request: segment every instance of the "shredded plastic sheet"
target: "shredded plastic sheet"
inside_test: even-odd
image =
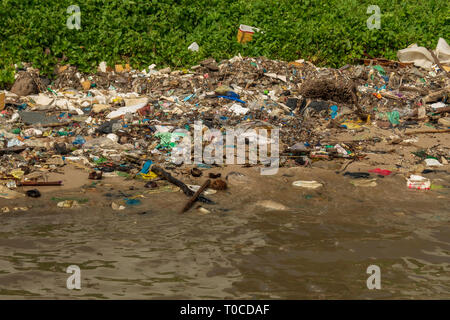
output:
[[[431,69],[435,62],[430,52],[424,47],[420,47],[416,44],[412,44],[407,48],[398,51],[397,56],[400,62],[410,63],[414,63],[415,66],[424,68],[425,69]],[[443,38],[439,38],[437,46],[435,50],[435,54],[441,64],[450,64],[450,47],[447,43]]]

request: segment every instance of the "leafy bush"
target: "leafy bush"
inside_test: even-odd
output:
[[[366,0],[190,0],[0,0],[0,86],[13,82],[14,63],[31,62],[44,74],[51,75],[56,63],[77,65],[81,71],[93,71],[100,61],[107,61],[109,65],[125,62],[140,68],[156,63],[158,67],[169,66],[188,66],[210,56],[220,60],[240,53],[247,56],[264,56],[276,59],[291,60],[302,58],[310,59],[320,65],[339,66],[357,61],[365,52],[370,55],[395,59],[397,50],[414,43],[432,48],[436,45],[438,37],[449,38],[450,28],[448,2],[444,0],[397,0],[377,0],[376,4],[381,8],[381,29],[367,29],[366,22],[370,15],[366,13],[367,7],[375,2]],[[261,28],[265,33],[256,34],[252,42],[245,44],[236,43],[236,35],[239,24],[247,24]],[[81,10],[81,30],[67,28],[66,22],[70,15],[66,9],[71,5],[78,5]],[[186,49],[194,40],[200,45],[200,51],[195,54]]]

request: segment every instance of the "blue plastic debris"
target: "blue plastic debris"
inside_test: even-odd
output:
[[[83,145],[87,142],[86,141],[83,137],[79,135],[80,136],[77,136],[73,142],[73,145]]]
[[[196,94],[194,93],[190,95],[189,95],[182,100],[185,102],[186,102],[192,98],[196,96]]]
[[[141,203],[141,201],[137,199],[133,199],[125,198],[124,201],[125,199],[125,204],[128,205],[140,205]]]
[[[17,106],[17,108],[19,111],[24,110],[27,108],[27,104],[25,103],[22,104]]]
[[[149,171],[151,166],[154,163],[150,160],[148,160],[144,165],[141,171],[139,172],[143,174],[148,174]]]
[[[239,102],[245,104],[246,102],[238,98],[241,97],[236,93],[232,91],[228,91],[227,93],[226,91],[226,95],[222,95],[218,96],[217,97],[226,99]]]
[[[335,119],[336,115],[337,116],[338,107],[339,106],[333,105],[330,107],[332,111],[331,114],[331,118],[334,119]]]
[[[198,166],[196,167],[201,168],[208,168],[206,169],[212,168],[212,166],[207,164],[200,163],[196,165]]]

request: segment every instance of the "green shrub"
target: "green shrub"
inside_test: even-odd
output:
[[[56,63],[77,65],[81,71],[93,71],[100,61],[106,61],[111,65],[124,62],[140,68],[156,63],[158,67],[169,66],[188,66],[208,57],[219,59],[229,58],[239,53],[248,56],[264,56],[275,59],[292,60],[300,58],[310,59],[320,65],[327,65],[335,67],[354,62],[363,57],[365,51],[368,55],[395,59],[397,50],[405,47],[414,42],[431,48],[435,46],[439,37],[448,38],[450,33],[449,6],[446,0],[410,1],[379,0],[375,2],[381,9],[381,29],[369,30],[365,24],[370,15],[365,12],[374,1],[340,0],[235,0],[76,0],[0,0],[0,86],[13,81],[13,63],[32,62],[43,74],[51,75]],[[236,43],[236,35],[239,24],[247,24],[261,28],[265,33],[256,34],[252,42],[245,44]],[[74,4],[81,8],[81,30],[71,30],[66,27],[68,17],[67,8]],[[194,40],[200,45],[200,51],[195,54],[186,49]],[[45,53],[46,48],[50,49],[50,54]]]

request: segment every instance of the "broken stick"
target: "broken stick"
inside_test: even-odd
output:
[[[437,57],[433,51],[428,49],[428,50],[432,56],[434,60],[434,61],[443,72],[449,77],[450,77],[450,75],[444,68]]]
[[[24,181],[16,183],[19,186],[62,186],[62,181],[45,182],[31,181]]]
[[[423,98],[423,101],[426,103],[434,102],[447,95],[447,97],[450,93],[450,86],[445,87],[445,88],[432,92]]]
[[[362,119],[360,120],[366,121],[368,117],[368,115],[364,112],[359,104],[357,95],[356,94],[356,87],[357,86],[353,85],[351,92],[352,99],[355,106],[357,115]]]
[[[441,113],[450,112],[450,107],[441,107],[443,108],[436,109],[432,111],[433,113],[437,114]]]
[[[8,154],[13,153],[19,153],[27,149],[29,147],[27,146],[13,146],[15,147],[4,148],[0,149],[0,155]]]
[[[210,185],[211,181],[209,178],[195,193],[192,197],[186,204],[182,210],[181,213],[183,213],[189,210],[204,190]]]
[[[345,171],[349,165],[355,161],[356,160],[354,157],[353,159],[346,161],[341,167],[337,172],[336,170],[336,174],[339,174]]]
[[[185,184],[181,181],[175,178],[169,173],[161,168],[161,167],[155,165],[151,167],[151,171],[155,173],[159,176],[165,179],[171,183],[179,187],[186,195],[190,197],[194,195],[194,192]],[[212,204],[215,203],[211,200],[205,197],[200,195],[198,198],[199,201],[206,203]]]

